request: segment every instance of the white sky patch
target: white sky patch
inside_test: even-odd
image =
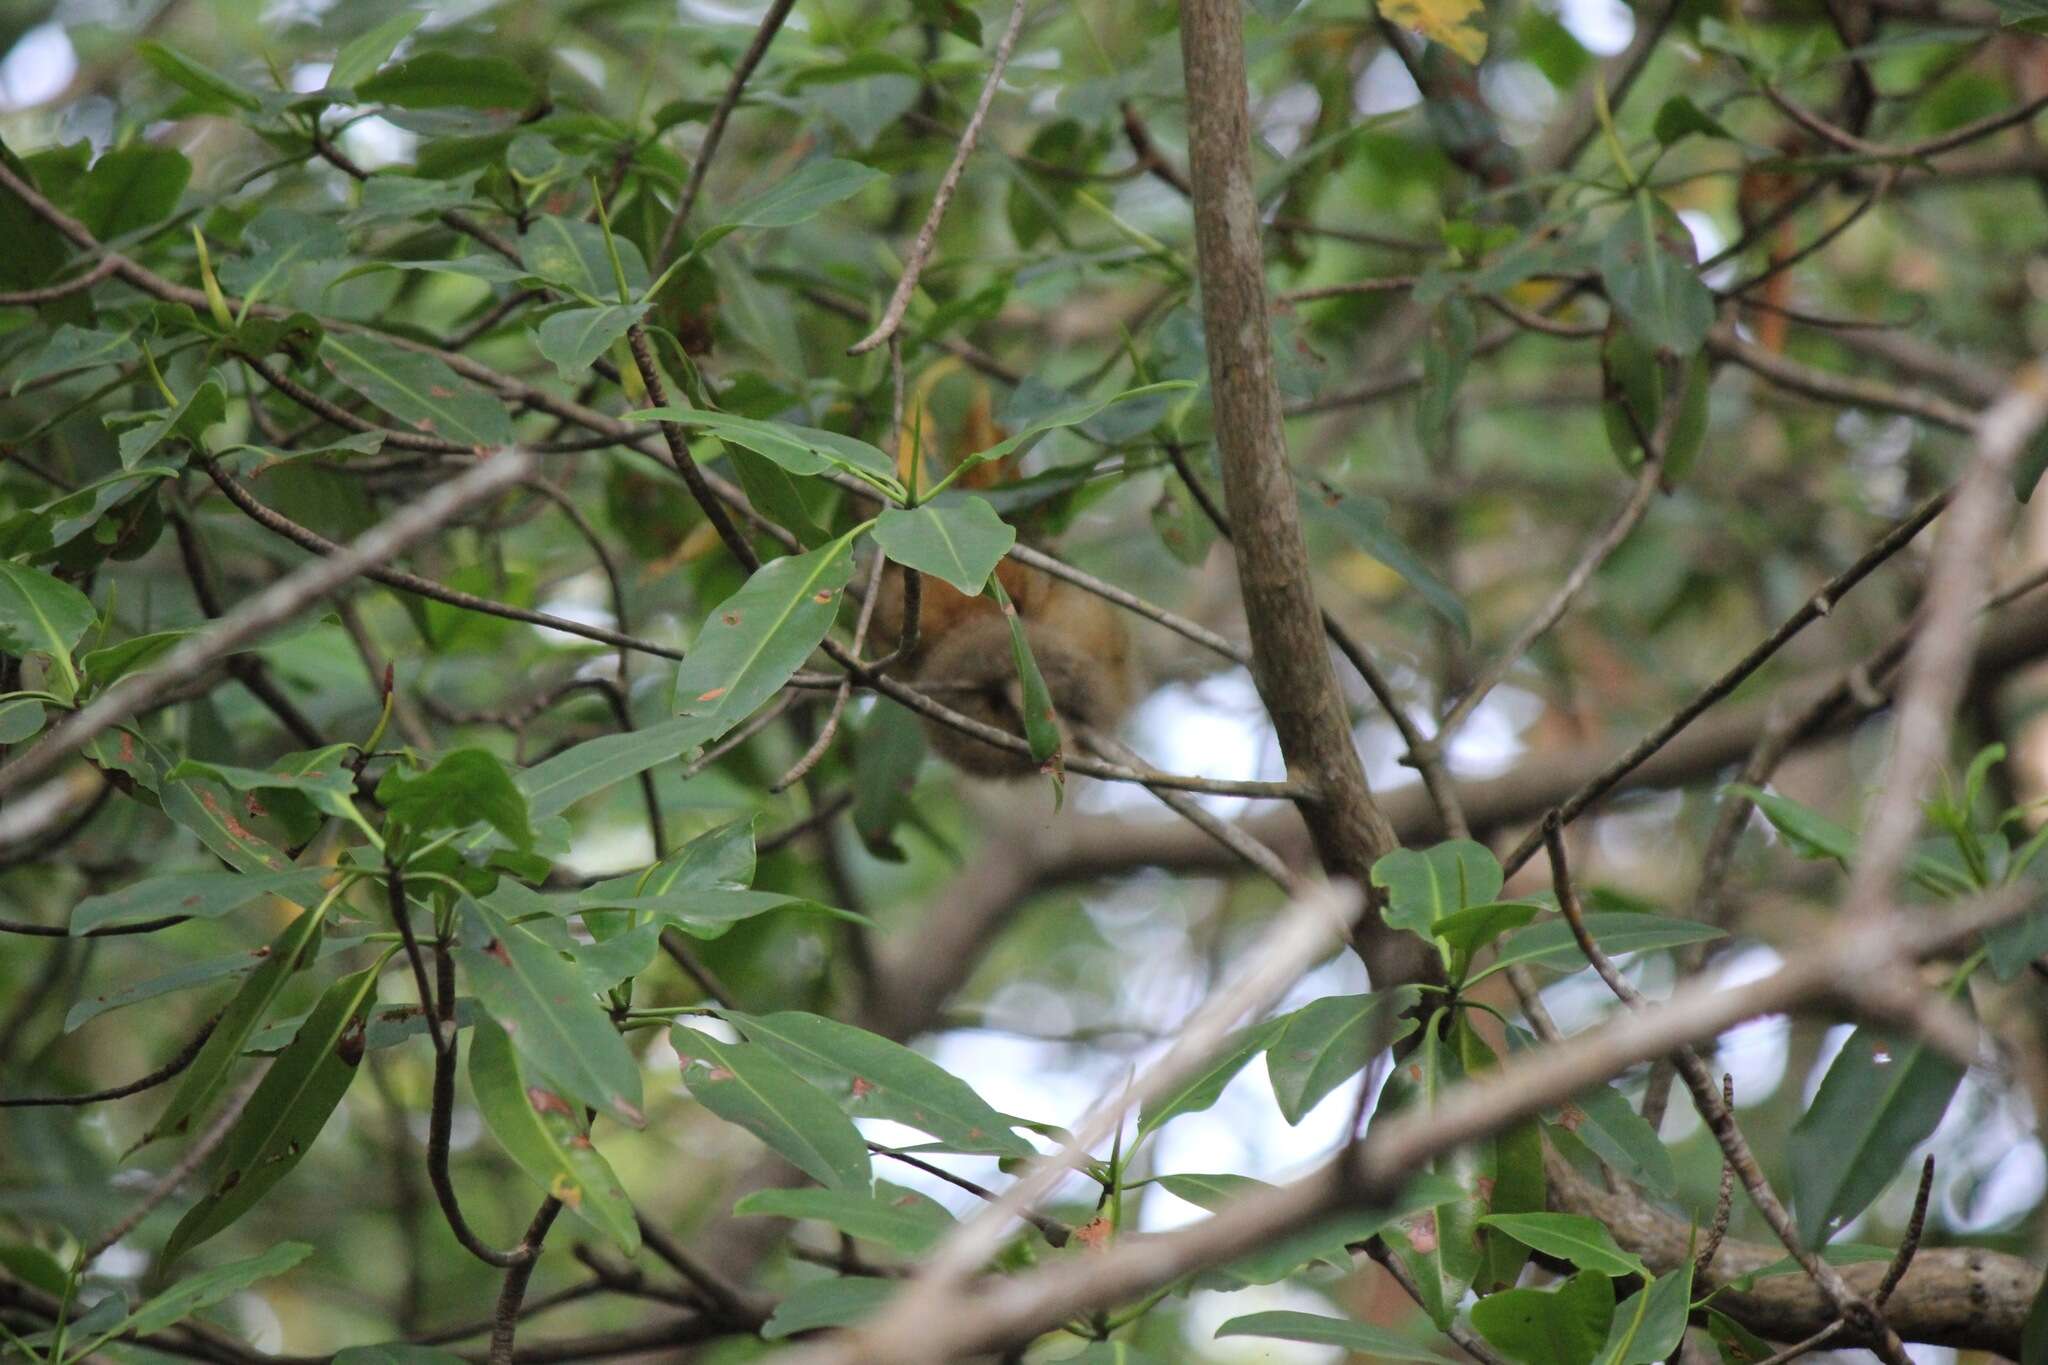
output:
[[[1557,7],[1557,18],[1579,42],[1595,55],[1606,56],[1620,52],[1633,39],[1636,19],[1630,9],[1618,0],[1562,0]]]
[[[1539,718],[1546,706],[1541,698],[1521,688],[1503,685],[1493,689],[1453,736],[1445,757],[1453,775],[1459,778],[1487,778],[1502,774],[1514,765],[1527,750],[1519,736]]]
[[[312,93],[324,89],[332,69],[332,63],[316,61],[298,64],[291,72],[288,79],[291,91],[301,93]]]
[[[1407,109],[1421,102],[1421,93],[1397,54],[1383,47],[1360,75],[1354,86],[1354,105],[1357,112],[1365,116],[1381,115]]]
[[[19,110],[35,107],[57,97],[69,86],[78,69],[76,52],[63,26],[53,22],[39,25],[25,32],[0,62],[0,109]]]
[[[1559,101],[1558,89],[1529,62],[1510,61],[1497,64],[1489,63],[1480,72],[1482,92],[1491,106],[1502,119],[1504,133],[1509,141],[1518,145],[1528,145],[1539,138]]]
[[[371,117],[350,124],[340,136],[350,157],[365,169],[372,170],[391,165],[412,164],[418,140],[416,135],[395,125],[380,117]]]
[[[1280,157],[1292,156],[1302,145],[1319,111],[1321,102],[1314,89],[1306,83],[1296,83],[1283,88],[1266,101],[1259,112],[1259,133]]]

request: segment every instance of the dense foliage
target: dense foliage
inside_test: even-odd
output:
[[[1186,5],[878,0],[437,3],[23,0],[0,10],[0,1359],[584,1360],[651,1351],[818,1360],[1752,1362],[1831,1347],[2048,1361],[2044,992],[2042,566],[2048,323],[2048,56],[2040,0],[1382,0],[1192,0]],[[975,610],[994,623],[972,689],[921,663]]]

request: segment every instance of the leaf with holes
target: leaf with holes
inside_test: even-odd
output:
[[[954,503],[928,504],[912,509],[889,508],[880,514],[873,529],[873,539],[888,557],[903,566],[941,578],[967,597],[981,594],[993,570],[1016,541],[1016,534],[983,498],[969,497]]]
[[[823,641],[838,613],[843,590],[853,574],[850,537],[843,537],[817,550],[773,560],[756,571],[740,589],[715,609],[678,670],[675,693],[678,712],[717,720],[719,735],[744,719],[785,685]]]
[[[671,1041],[683,1062],[683,1078],[695,1098],[719,1117],[746,1129],[828,1189],[865,1195],[872,1187],[871,1166],[864,1139],[832,1097],[808,1081],[774,1052],[758,1043],[727,1043],[682,1024],[671,1029]]]
[[[611,1167],[593,1146],[580,1109],[541,1085],[528,1082],[508,1035],[487,1017],[474,1025],[468,1069],[480,1116],[516,1164],[547,1193],[631,1256],[637,1253],[641,1239],[632,1206]]]

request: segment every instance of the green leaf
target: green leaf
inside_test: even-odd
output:
[[[832,468],[840,469],[897,498],[905,492],[896,478],[894,464],[881,450],[856,438],[829,431],[780,422],[761,421],[703,409],[664,407],[628,412],[628,419],[671,422],[708,431],[727,443],[741,446],[770,460],[793,475],[815,475]]]
[[[225,1087],[229,1073],[242,1054],[244,1044],[266,1016],[283,987],[318,934],[324,913],[319,908],[294,918],[263,951],[263,959],[248,976],[220,1016],[204,1045],[185,1072],[170,1103],[137,1145],[184,1133],[195,1119],[206,1112]]]
[[[219,1304],[257,1282],[286,1272],[314,1251],[308,1243],[287,1241],[277,1244],[260,1255],[213,1268],[182,1281],[147,1300],[98,1339],[93,1346],[124,1333],[144,1334],[160,1332],[204,1309]],[[91,1347],[78,1355],[90,1354]]]
[[[843,589],[852,576],[851,537],[844,537],[807,554],[777,558],[758,569],[745,584],[715,609],[679,669],[675,686],[678,711],[719,721],[718,734],[738,724],[785,685],[826,636],[838,612]]]
[[[81,327],[65,322],[39,346],[26,355],[9,392],[16,395],[28,384],[49,376],[125,363],[138,358],[139,351],[132,339],[133,329],[115,331]]]
[[[1425,938],[1431,937],[1438,922],[1465,908],[1494,902],[1504,882],[1499,864],[1487,848],[1471,840],[1450,840],[1426,850],[1400,849],[1384,856],[1374,864],[1370,874],[1373,884],[1388,893],[1383,915],[1390,926],[1411,931]]]
[[[956,1225],[953,1216],[929,1196],[884,1183],[873,1194],[843,1189],[800,1188],[796,1189],[771,1188],[752,1192],[733,1205],[735,1215],[757,1215],[823,1221],[847,1235],[876,1243],[909,1257],[923,1254]]]
[[[1581,1268],[1613,1277],[1631,1275],[1649,1278],[1650,1272],[1640,1259],[1618,1247],[1606,1226],[1590,1216],[1559,1213],[1508,1213],[1484,1216],[1477,1220],[1480,1226],[1496,1228],[1536,1251],[1566,1260]]]
[[[429,771],[410,777],[394,766],[378,784],[377,799],[394,819],[418,835],[442,829],[459,829],[478,822],[487,823],[522,851],[532,848],[533,836],[526,798],[497,757],[482,749],[459,749],[442,756]]]
[[[587,300],[618,304],[618,283],[611,264],[611,248],[601,227],[578,219],[549,215],[536,218],[520,241],[522,265],[530,275]],[[636,298],[649,286],[648,270],[638,247],[630,241],[614,237],[629,292]]]
[[[191,111],[231,114],[236,110],[255,112],[262,106],[259,98],[251,91],[219,74],[185,54],[156,41],[143,41],[135,47],[136,54],[162,77],[188,91],[195,99],[187,103]]]
[[[331,1365],[468,1365],[464,1358],[447,1351],[403,1342],[392,1342],[343,1349],[333,1357]]]
[[[462,907],[482,929],[483,946],[473,946],[468,929],[455,954],[480,1004],[505,1032],[542,1081],[573,1099],[636,1128],[645,1125],[639,1064],[576,969],[528,929],[513,924],[488,904],[470,899]]]
[[[537,346],[542,356],[556,365],[559,374],[565,381],[576,382],[586,377],[597,360],[636,323],[645,315],[648,304],[617,305],[571,309],[555,313],[540,323],[535,332]]]
[[[1774,1346],[1725,1314],[1710,1307],[1704,1310],[1705,1324],[1723,1365],[1747,1365],[1769,1359],[1777,1351]]]
[[[422,11],[402,10],[341,47],[327,77],[326,88],[330,91],[351,90],[384,65],[399,44],[414,31],[426,16]]]
[[[294,1039],[268,1070],[224,1143],[207,1192],[176,1225],[164,1253],[165,1264],[232,1224],[290,1172],[314,1143],[355,1076],[361,1058],[368,1010],[374,1001],[378,966],[335,981],[324,993]]]
[[[1799,856],[1810,859],[1832,859],[1846,867],[1853,867],[1858,855],[1858,838],[1853,831],[1800,803],[1771,792],[1740,784],[1731,784],[1723,789],[1727,795],[1748,799],[1784,837]],[[1945,864],[1921,853],[1907,858],[1906,871],[1914,881],[1935,894],[1949,896],[1969,894],[1974,888],[1966,876]]]
[[[983,498],[969,497],[957,503],[922,505],[913,509],[890,508],[880,513],[872,532],[873,539],[889,558],[911,569],[937,576],[968,597],[980,595],[996,566],[1016,541],[1016,534]]]
[[[113,645],[87,651],[78,661],[82,675],[93,688],[103,688],[127,674],[143,671],[166,655],[193,632],[181,629],[164,631],[133,637]]]
[[[226,419],[226,394],[218,380],[210,375],[175,405],[151,414],[121,434],[118,444],[123,467],[132,469],[168,439],[177,438],[197,448],[205,431]]]
[[[154,225],[171,216],[191,177],[192,166],[185,156],[175,150],[146,143],[137,143],[109,151],[99,158],[74,191],[72,210],[101,242],[115,239]]]
[[[468,1069],[479,1112],[487,1126],[514,1161],[543,1190],[631,1256],[638,1252],[641,1238],[633,1208],[611,1167],[592,1145],[581,1111],[542,1085],[528,1083],[507,1033],[490,1019],[479,1019],[474,1025]]]
[[[99,616],[89,599],[77,589],[41,571],[8,561],[0,561],[0,653],[18,655],[37,653],[48,655],[69,673],[71,651],[86,631],[96,624]]]
[[[1562,1120],[1563,1126],[1625,1177],[1645,1186],[1652,1193],[1675,1198],[1678,1184],[1670,1153],[1656,1133],[1621,1092],[1609,1085],[1600,1085],[1580,1093],[1567,1103]]]
[[[526,796],[530,821],[551,819],[576,802],[608,786],[692,752],[723,731],[716,717],[685,716],[642,729],[603,736],[578,744],[517,774],[513,781]]]
[[[1480,1298],[1471,1308],[1472,1325],[1495,1347],[1521,1365],[1589,1365],[1607,1340],[1615,1310],[1611,1281],[1604,1275],[1585,1270],[1552,1289],[1513,1289]]]
[[[1421,1209],[1459,1196],[1456,1186],[1438,1176],[1424,1175],[1410,1182],[1388,1208],[1352,1209],[1319,1219],[1294,1234],[1283,1237],[1197,1281],[1201,1285],[1230,1289],[1280,1282],[1314,1261],[1348,1270],[1353,1259],[1349,1247],[1381,1233],[1387,1226]],[[1159,1177],[1157,1183],[1171,1194],[1209,1212],[1219,1212],[1232,1203],[1255,1192],[1273,1189],[1267,1183],[1243,1176],[1211,1173]]]
[[[1326,485],[1300,490],[1301,504],[1316,516],[1340,529],[1357,547],[1405,580],[1432,610],[1449,622],[1462,641],[1471,642],[1470,616],[1454,591],[1412,551],[1388,523],[1389,509],[1383,500],[1367,495],[1347,493]]]
[[[1292,1311],[1264,1311],[1232,1318],[1216,1329],[1215,1338],[1248,1336],[1336,1346],[1383,1360],[1429,1362],[1442,1365],[1444,1357],[1386,1329],[1348,1320]]]
[[[133,923],[169,915],[203,919],[218,918],[264,896],[277,896],[302,904],[315,900],[337,874],[328,867],[307,867],[274,874],[249,875],[231,870],[151,876],[110,893],[89,897],[76,906],[70,918],[69,930],[74,937],[105,926]]]
[[[16,698],[0,702],[0,745],[19,743],[32,737],[42,729],[45,719],[43,703],[35,698]]]
[[[1725,937],[1725,931],[1714,926],[1657,915],[1620,912],[1586,914],[1583,921],[1591,937],[1609,956],[1671,948]],[[1496,960],[1473,978],[1473,982],[1517,964],[1532,964],[1570,971],[1587,965],[1569,924],[1560,918],[1515,931],[1504,940]]]
[[[1270,1020],[1238,1031],[1222,1041],[1207,1062],[1194,1068],[1168,1090],[1147,1100],[1141,1110],[1138,1132],[1140,1138],[1181,1114],[1205,1111],[1216,1103],[1223,1091],[1244,1067],[1282,1033],[1285,1020]]]
[[[782,1156],[828,1189],[864,1195],[872,1186],[871,1166],[864,1139],[834,1099],[805,1079],[776,1053],[756,1043],[727,1043],[680,1024],[671,1030],[671,1041],[683,1062],[683,1078],[694,1097],[716,1115],[749,1131]]]
[[[793,1011],[757,1016],[727,1010],[726,1017],[753,1042],[771,1049],[845,1105],[855,1116],[889,1118],[921,1130],[955,1151],[1029,1157],[1036,1149],[1013,1131],[1010,1124],[968,1085],[909,1048],[852,1025],[810,1014]]]
[[[1010,637],[1013,666],[1019,679],[1019,709],[1032,760],[1052,776],[1056,807],[1063,793],[1060,753],[1064,737],[1050,692],[1032,650],[1028,634],[999,577],[991,577],[987,588],[1000,606]]]
[[[1465,1144],[1432,1157],[1431,1173],[1439,1176],[1446,1193],[1431,1206],[1386,1228],[1382,1234],[1389,1247],[1406,1263],[1420,1292],[1418,1302],[1440,1330],[1447,1330],[1461,1301],[1479,1276],[1486,1260],[1476,1219],[1491,1210],[1491,1190],[1499,1174],[1495,1143]],[[1374,1116],[1434,1110],[1445,1090],[1468,1074],[1459,1057],[1465,1040],[1442,1038],[1432,1020],[1418,1035],[1419,1041],[1385,1088]],[[1469,1032],[1461,1019],[1453,1025],[1453,1034]]]
[[[1921,1039],[1906,1040],[1858,1027],[1832,1062],[1808,1111],[1794,1125],[1787,1144],[1792,1200],[1802,1243],[1817,1248],[1876,1199],[1908,1163],[1911,1152],[1938,1127],[1961,1082],[1965,1070]]]
[[[697,837],[665,861],[645,871],[608,879],[583,890],[578,904],[587,911],[617,910],[647,913],[698,938],[717,938],[740,921],[778,908],[809,903],[792,894],[750,890],[755,870],[753,816],[723,824]]]
[[[768,228],[791,226],[805,221],[829,206],[849,198],[876,181],[886,178],[883,172],[847,159],[821,158],[808,161],[774,187],[731,208],[717,211],[720,227],[729,229],[743,227]]]
[[[1543,907],[1533,902],[1490,902],[1463,908],[1444,917],[1433,926],[1432,934],[1446,949],[1453,980],[1461,979],[1472,958],[1489,946],[1503,934],[1526,925]]]
[[[1615,1310],[1606,1344],[1598,1358],[1600,1365],[1655,1365],[1666,1360],[1678,1347],[1687,1326],[1691,1298],[1692,1264],[1689,1255],[1677,1269],[1660,1277],[1623,1301]]]
[[[965,457],[955,466],[954,477],[979,465],[1006,457],[1049,430],[1074,426],[1087,422],[1108,408],[1125,403],[1193,389],[1198,386],[1186,380],[1172,380],[1142,386],[1104,399],[1083,399],[1033,418],[1013,434],[993,446]]]
[[[359,102],[391,105],[406,109],[464,108],[524,111],[540,100],[541,89],[523,68],[505,57],[466,57],[440,50],[427,50],[356,82],[355,92]]]
[[[1688,229],[1670,208],[1648,190],[1638,190],[1601,245],[1600,266],[1608,296],[1632,329],[1655,348],[1680,358],[1698,351],[1714,321],[1715,305],[1712,293],[1698,275],[1696,249]]]
[[[1668,147],[1690,135],[1696,135],[1723,140],[1735,140],[1733,134],[1717,119],[1705,112],[1686,95],[1678,94],[1667,99],[1659,109],[1653,124],[1653,132],[1660,145]]]
[[[872,1316],[896,1291],[897,1285],[889,1279],[847,1276],[804,1282],[782,1298],[760,1334],[764,1340],[780,1340],[801,1332],[853,1324]]]
[[[1398,1016],[1413,1007],[1420,994],[1414,986],[1403,986],[1388,992],[1326,997],[1285,1016],[1266,1050],[1266,1068],[1282,1116],[1291,1125],[1297,1125],[1318,1102],[1365,1068],[1380,1049],[1412,1032],[1416,1021]]]
[[[329,334],[321,347],[320,360],[337,378],[394,417],[420,431],[485,450],[510,445],[514,439],[510,419],[500,402],[477,386],[459,377],[439,358],[404,349],[393,343],[360,333]]]

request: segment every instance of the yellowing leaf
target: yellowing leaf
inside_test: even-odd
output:
[[[1478,63],[1486,50],[1487,36],[1481,22],[1484,10],[1481,0],[1379,0],[1379,11],[1389,22],[1417,31],[1427,38],[1443,45],[1470,63]]]

